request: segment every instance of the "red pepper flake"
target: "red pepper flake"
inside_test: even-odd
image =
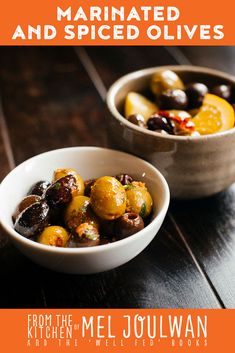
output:
[[[180,128],[180,129],[185,130],[195,131],[195,125],[193,121],[192,121],[190,117],[181,117],[169,112],[165,111],[160,111],[157,113],[161,116],[171,120],[178,123]]]

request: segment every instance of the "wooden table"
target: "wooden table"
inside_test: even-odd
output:
[[[18,308],[46,307],[83,308],[108,307],[181,308],[235,308],[235,187],[234,186],[214,197],[196,201],[172,202],[168,214],[159,234],[143,253],[127,264],[109,272],[87,276],[58,274],[37,266],[22,255],[9,243],[5,235],[1,230],[0,241],[0,307]],[[0,116],[1,131],[0,142],[1,179],[17,164],[36,154],[56,148],[83,145],[106,146],[106,135],[104,121],[104,101],[106,90],[114,80],[127,72],[151,66],[170,64],[190,64],[203,65],[234,73],[234,47],[90,47],[86,48],[58,47],[3,47],[0,53],[0,90],[2,101]]]

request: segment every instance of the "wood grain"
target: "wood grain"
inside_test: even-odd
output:
[[[167,218],[159,234],[144,252],[131,262],[115,270],[92,276],[74,276],[58,274],[38,267],[28,260],[10,245],[2,243],[0,251],[0,275],[1,281],[0,302],[1,307],[134,307],[220,307],[220,303],[207,279],[200,270],[184,244],[171,220]],[[15,158],[18,163],[33,155],[50,149],[78,145],[95,145],[104,146],[106,142],[103,116],[104,112],[104,105],[93,83],[71,48],[27,47],[29,48],[3,48],[0,57],[0,75],[4,107],[10,139],[12,143]],[[174,63],[168,52],[161,48],[143,48],[89,48],[89,53],[106,85],[119,76],[133,69],[165,63]]]
[[[221,302],[221,306],[235,307],[235,258],[234,217],[235,212],[234,197],[235,186],[227,191],[213,198],[206,199],[189,203],[176,203],[172,202],[171,212],[182,233],[184,240],[195,257],[215,294]],[[153,58],[163,58],[161,64],[165,65],[170,64],[190,64],[203,65],[224,70],[231,73],[234,73],[234,47],[194,47],[172,48],[165,53],[166,49],[158,47],[142,47],[135,49],[139,51],[140,55],[135,51],[135,61],[131,48],[122,48],[121,51],[124,60],[119,68],[118,75],[144,67],[148,67],[153,65]],[[106,87],[108,87],[111,81],[117,78],[115,66],[110,58],[108,65],[102,66],[100,63],[108,56],[109,48],[100,48],[98,54],[98,64],[95,48],[88,48],[88,52],[93,62],[100,74],[105,80]],[[112,48],[112,57],[118,56],[119,48]]]
[[[9,137],[6,124],[1,102],[1,96],[0,99],[0,167],[0,181],[2,180],[14,165],[14,161],[12,159],[12,151],[9,140]]]
[[[201,200],[190,202],[176,202],[172,203],[172,211],[186,238],[212,283],[226,307],[235,308],[235,224],[234,220],[235,210],[235,184],[227,190],[213,197]],[[234,59],[234,47],[183,47],[183,54],[194,64],[200,65],[204,65],[235,74]]]

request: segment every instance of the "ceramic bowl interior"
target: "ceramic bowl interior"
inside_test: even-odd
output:
[[[185,66],[179,65],[181,66],[165,66],[140,70],[126,75],[117,80],[108,92],[107,104],[112,113],[114,113],[115,117],[128,126],[143,132],[143,133],[152,135],[156,134],[169,139],[191,139],[191,136],[183,136],[165,135],[141,128],[129,122],[124,116],[124,103],[127,94],[132,91],[140,93],[154,101],[154,97],[150,91],[150,81],[151,77],[156,71],[165,69],[175,71],[185,84],[196,82],[201,82],[207,85],[210,91],[215,85],[224,84],[235,86],[235,78],[228,74],[215,70],[203,67],[199,67],[186,65]],[[208,138],[208,136],[200,136],[199,139]],[[214,135],[219,135],[217,133],[209,136],[213,138]]]
[[[108,131],[109,146],[138,156],[146,160],[156,167],[165,177],[169,185],[172,197],[179,199],[192,199],[206,197],[217,193],[225,189],[235,181],[235,154],[231,152],[235,149],[235,128],[225,131],[203,136],[178,136],[161,133],[142,128],[128,121],[123,115],[123,111],[125,99],[128,92],[133,91],[141,93],[154,100],[149,88],[151,77],[155,72],[165,70],[171,70],[177,73],[186,84],[192,82],[201,82],[206,84],[210,88],[218,84],[229,84],[235,87],[235,77],[220,71],[203,67],[189,66],[181,66],[172,66],[154,67],[133,72],[122,77],[113,84],[110,88],[107,95],[107,110],[106,119]]]
[[[93,147],[76,147],[52,151],[34,157],[26,161],[14,169],[3,181],[0,187],[0,220],[3,227],[11,239],[20,250],[34,261],[40,264],[55,270],[63,272],[76,273],[93,273],[108,270],[124,263],[128,261],[135,256],[146,247],[156,234],[165,216],[169,202],[169,190],[166,182],[162,175],[152,166],[148,163],[136,157],[117,151]],[[95,178],[106,175],[114,175],[125,172],[130,174],[146,183],[152,195],[154,203],[154,209],[151,223],[141,231],[125,239],[109,244],[92,247],[80,248],[57,248],[43,245],[25,238],[13,230],[12,215],[17,205],[26,194],[32,185],[39,180],[51,180],[53,171],[58,168],[73,168],[77,169],[84,179],[88,179]]]

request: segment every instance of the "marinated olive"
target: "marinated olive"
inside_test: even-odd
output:
[[[69,239],[69,235],[65,228],[58,226],[47,226],[39,236],[38,238],[38,242],[45,245],[60,247],[65,247]]]
[[[207,86],[202,83],[191,83],[186,86],[186,88],[185,92],[188,98],[188,105],[189,109],[193,109],[201,107],[202,104],[206,94],[208,93],[208,89]]]
[[[146,126],[145,119],[141,114],[134,114],[130,115],[127,119],[129,119],[127,120],[134,124],[143,128],[147,127]]]
[[[188,104],[188,100],[186,94],[183,90],[177,89],[169,89],[165,91],[164,91],[160,94],[158,102],[159,104],[160,109],[165,110],[169,110],[173,109],[180,110],[184,110],[186,109]]]
[[[76,229],[76,233],[78,237],[80,247],[81,246],[93,246],[98,245],[100,240],[100,236],[96,227],[93,225],[89,223],[81,223]]]
[[[68,175],[66,176],[61,178],[54,182],[47,190],[45,194],[45,198],[49,205],[49,206],[54,207],[58,207],[66,204],[70,202],[72,198],[72,190],[74,190],[74,185],[76,185],[76,180],[74,176],[72,175]]]
[[[28,193],[28,195],[37,195],[42,196],[50,185],[51,183],[47,181],[40,181],[38,182],[32,186]]]
[[[67,207],[64,214],[64,218],[66,226],[73,232],[80,224],[84,223],[88,223],[93,225],[98,229],[99,225],[98,224],[97,218],[94,214],[90,206],[90,200],[88,197],[84,196],[77,196],[72,199],[72,200]]]
[[[232,97],[232,87],[229,85],[221,84],[223,85],[218,85],[213,88],[211,93],[212,93],[228,101],[231,101]]]
[[[153,131],[162,130],[163,130],[169,134],[174,134],[174,122],[171,121],[171,120],[156,113],[150,117],[147,123],[148,129]]]
[[[53,181],[57,181],[57,180],[69,175],[71,175],[75,178],[76,182],[75,183],[72,187],[72,195],[74,196],[83,195],[84,193],[84,182],[82,178],[78,172],[74,169],[70,168],[65,168],[67,169],[59,169],[55,170],[54,175]]]
[[[164,91],[170,89],[180,89],[180,90],[184,89],[184,85],[182,81],[176,73],[170,70],[163,70],[165,71],[156,72],[152,77],[150,86],[152,91],[155,95],[159,95]]]
[[[103,220],[100,224],[100,233],[102,236],[102,238],[105,237],[111,240],[113,239],[115,234],[115,230],[116,220],[111,221]]]
[[[24,210],[17,218],[14,227],[15,230],[22,235],[28,238],[33,236],[36,235],[42,231],[47,224],[48,223],[49,215],[49,207],[45,201],[40,201],[42,202],[37,202],[31,205]]]
[[[126,197],[125,190],[123,186],[116,178],[108,176],[104,176],[96,180],[94,184],[91,189],[91,205],[94,211],[101,219],[112,220],[117,218],[121,216],[125,212],[126,204]]]
[[[127,202],[126,212],[133,212],[139,214],[142,218],[146,218],[151,212],[153,204],[153,200],[144,183],[138,182],[134,182],[130,184],[126,190]]]
[[[130,175],[126,174],[120,174],[116,176],[116,178],[121,184],[125,186],[126,185],[127,185],[133,181],[133,179]]]
[[[115,230],[115,234],[117,239],[122,239],[134,234],[144,228],[144,224],[143,220],[139,214],[132,212],[128,213],[126,213],[119,218],[116,223]]]
[[[29,195],[22,199],[22,200],[18,206],[17,207],[12,217],[14,222],[21,212],[31,205],[36,202],[39,202],[41,199],[41,197],[37,195]]]
[[[84,191],[84,195],[88,197],[90,197],[91,189],[91,188],[94,184],[96,180],[97,179],[88,179],[90,180],[86,180],[84,183],[84,187],[85,187]]]

